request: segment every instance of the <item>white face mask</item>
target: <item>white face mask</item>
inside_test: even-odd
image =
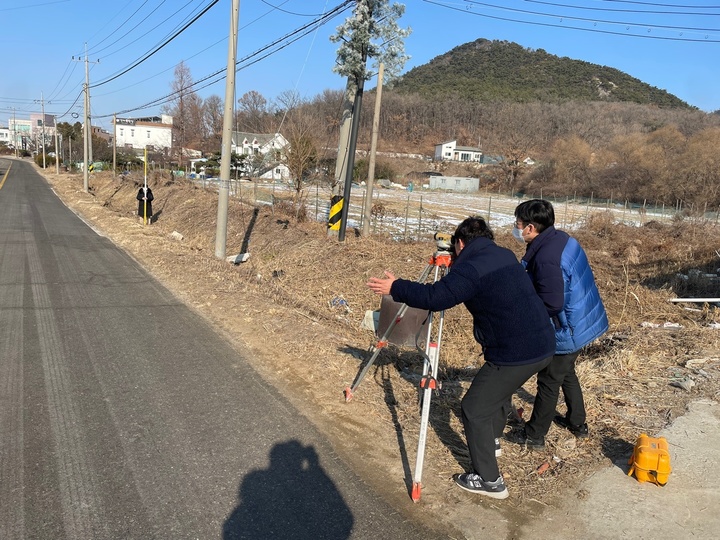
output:
[[[526,243],[524,238],[523,237],[522,233],[523,229],[519,229],[515,226],[513,225],[512,235],[519,243],[524,244]]]

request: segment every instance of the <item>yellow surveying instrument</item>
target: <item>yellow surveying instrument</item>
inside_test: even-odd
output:
[[[420,390],[419,397],[421,412],[421,421],[416,462],[411,493],[412,500],[416,502],[420,499],[422,487],[422,474],[432,391],[440,389],[441,385],[437,378],[438,366],[444,320],[444,310],[437,313],[438,318],[437,329],[432,328],[436,313],[428,312],[426,323],[422,325],[415,338],[415,344],[424,357],[423,370],[419,385]],[[454,247],[454,239],[450,234],[436,233],[434,237],[437,247],[424,270],[418,279],[419,283],[427,283],[432,278],[433,283],[442,278],[450,269]],[[368,348],[369,359],[356,377],[353,385],[344,389],[346,403],[351,400],[355,392],[369,370],[375,362],[381,350],[388,345],[393,332],[408,312],[409,306],[402,304],[387,328],[377,342]],[[420,336],[424,333],[424,349],[422,346],[423,340]]]

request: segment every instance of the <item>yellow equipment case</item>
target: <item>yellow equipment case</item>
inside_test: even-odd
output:
[[[634,475],[639,482],[651,482],[662,487],[667,483],[669,475],[671,471],[670,461],[670,457],[667,440],[663,437],[653,438],[643,433],[639,437],[635,446],[633,453],[628,462],[630,469],[627,476]]]

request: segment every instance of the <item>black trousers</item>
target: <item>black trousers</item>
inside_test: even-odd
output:
[[[513,393],[531,377],[547,366],[551,362],[552,356],[541,361],[526,365],[510,366],[500,366],[487,362],[479,370],[461,403],[462,417],[468,448],[474,471],[486,481],[495,481],[500,475],[496,457],[494,439],[502,436],[509,412]]]
[[[556,410],[560,388],[562,388],[567,410],[566,419],[573,425],[580,425],[586,423],[586,414],[581,386],[575,371],[575,363],[580,351],[571,354],[555,355],[549,365],[540,371],[537,378],[537,392],[531,417],[526,426],[526,434],[528,438],[537,439],[546,435],[552,423]]]

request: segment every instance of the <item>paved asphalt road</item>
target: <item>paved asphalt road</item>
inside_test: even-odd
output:
[[[342,463],[319,432],[246,364],[245,360],[200,317],[183,305],[126,254],[90,228],[63,205],[29,163],[0,158],[0,240],[0,539],[57,539],[246,538],[250,539],[439,538],[443,535],[420,529],[386,504]]]

